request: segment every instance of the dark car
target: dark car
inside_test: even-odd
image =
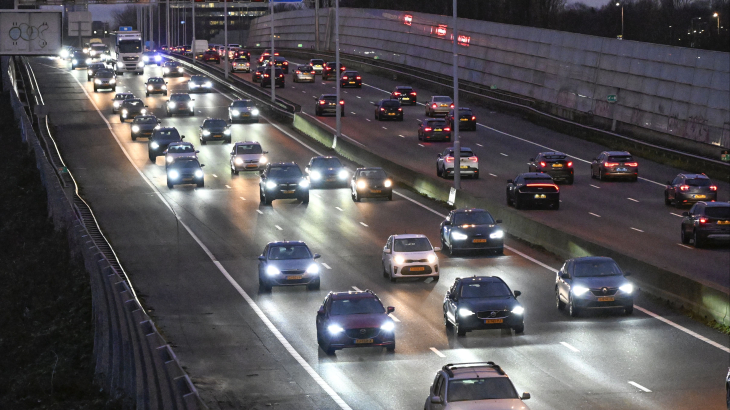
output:
[[[184,69],[180,63],[173,61],[166,61],[163,66],[163,77],[174,76],[179,77],[184,75]]]
[[[247,61],[251,62],[251,55],[250,51],[244,50],[235,50],[233,54],[233,59],[243,58]]]
[[[438,118],[432,119],[427,118],[422,120],[416,120],[419,122],[418,137],[418,141],[451,141],[451,128],[447,120]]]
[[[145,86],[146,96],[155,93],[163,94],[164,96],[168,96],[167,84],[162,77],[151,77],[146,81]]]
[[[329,156],[318,156],[311,159],[305,170],[309,177],[310,187],[334,186],[341,187],[347,187],[348,183],[347,179],[349,174],[343,165],[337,157]]]
[[[322,73],[322,79],[325,80],[332,78],[335,79],[339,76],[335,73],[336,62],[327,62]],[[341,62],[340,64],[340,74],[344,72],[345,71],[345,67]]]
[[[162,155],[170,143],[175,142],[180,142],[185,137],[180,135],[177,129],[173,127],[162,127],[155,129],[149,139],[148,148],[148,155],[151,162],[156,162],[156,157]]]
[[[131,127],[131,138],[134,142],[139,137],[150,137],[156,128],[158,128],[161,121],[153,115],[138,115],[133,119]]]
[[[223,141],[230,144],[232,139],[230,125],[225,120],[221,119],[207,118],[199,128],[199,138],[202,145],[206,145],[208,141]]]
[[[173,93],[170,97],[166,104],[166,113],[168,117],[177,114],[185,114],[189,116],[194,116],[194,104],[195,100],[191,98],[189,94],[183,93]]]
[[[711,181],[705,174],[679,174],[672,181],[668,181],[665,189],[664,198],[666,205],[673,205],[678,208],[685,205],[690,205],[699,201],[710,202],[717,200],[717,186],[711,183]]]
[[[112,109],[113,113],[117,113],[121,107],[122,103],[126,100],[130,99],[134,99],[136,98],[133,93],[129,92],[124,92],[122,93],[117,93],[113,99],[112,100],[113,104],[113,108]]]
[[[160,55],[155,51],[145,51],[142,56],[142,60],[145,65],[155,64],[159,66],[162,64],[162,56]]]
[[[524,309],[516,298],[522,293],[517,290],[513,293],[509,287],[501,278],[493,276],[475,276],[466,278],[457,278],[446,294],[443,305],[444,322],[447,328],[453,326],[454,332],[459,336],[465,336],[468,331],[483,329],[512,329],[517,333],[524,333]]]
[[[70,60],[71,66],[71,70],[74,70],[79,67],[87,67],[92,62],[91,58],[86,55],[83,51],[74,51],[72,55]]]
[[[360,75],[359,75],[357,71],[345,71],[341,77],[340,84],[341,88],[350,87],[362,88],[362,79]]]
[[[306,285],[308,290],[320,290],[320,269],[315,260],[320,258],[320,254],[313,254],[305,243],[300,241],[281,241],[268,243],[259,257],[258,273],[259,289],[265,292],[270,292],[273,286],[285,286]]]
[[[355,170],[351,180],[351,194],[353,201],[358,202],[365,197],[385,197],[392,201],[392,189],[393,183],[387,176],[384,170],[379,167],[369,167],[367,168],[359,168]]]
[[[594,158],[591,167],[591,177],[601,180],[612,178],[626,178],[635,183],[638,178],[638,163],[629,152],[621,151],[604,151],[598,157]]]
[[[261,79],[265,70],[267,69],[267,66],[259,66],[253,71],[252,76],[252,82],[257,83],[257,82],[261,82]]]
[[[441,248],[454,255],[456,251],[465,250],[490,250],[499,254],[503,254],[504,242],[504,232],[498,225],[502,220],[495,220],[488,211],[481,209],[460,209],[451,211],[444,221],[440,225],[440,230]]]
[[[113,93],[116,89],[116,74],[111,70],[106,69],[97,71],[94,77],[93,88],[94,86],[94,92],[96,92],[100,89],[110,89]]]
[[[99,70],[106,70],[107,68],[106,64],[102,63],[93,63],[87,66],[87,81],[91,81],[92,79]]]
[[[132,119],[138,115],[146,115],[147,111],[146,106],[142,100],[137,98],[133,99],[128,99],[124,101],[121,105],[120,110],[120,122],[124,122],[128,119]]]
[[[395,89],[391,93],[391,99],[399,99],[402,105],[408,104],[411,105],[417,105],[417,94],[415,90],[410,86],[396,86]]]
[[[477,127],[477,123],[476,116],[472,112],[470,108],[464,107],[459,107],[459,131],[476,131]],[[446,118],[449,122],[451,127],[454,128],[454,111],[452,108],[446,116]]]
[[[211,91],[213,87],[213,83],[208,77],[201,75],[193,75],[188,82],[188,88],[190,92],[207,92]]]
[[[248,99],[243,100],[236,100],[231,103],[228,110],[229,112],[229,120],[233,123],[240,121],[258,122],[260,112],[253,101]]]
[[[373,105],[375,105],[374,116],[375,120],[381,121],[385,119],[394,119],[399,121],[403,121],[403,110],[401,106],[400,101],[396,99],[383,99]]]
[[[168,165],[166,170],[167,174],[167,185],[171,190],[175,185],[186,184],[194,184],[198,187],[204,187],[204,173],[201,168],[205,166],[204,164],[200,164],[198,160],[194,158],[181,158]]]
[[[217,63],[215,64],[220,64],[220,56],[218,52],[213,50],[208,50],[204,52],[203,52],[201,60],[205,62],[209,62],[213,61]]]
[[[262,88],[269,87],[271,86],[271,79],[272,71],[269,67],[262,72],[261,79],[260,83]],[[281,69],[277,67],[274,72],[275,80],[275,86],[285,88],[285,78],[284,74]]]
[[[288,74],[289,72],[289,63],[286,59],[285,57],[278,56],[274,56],[274,63],[276,67],[282,70],[284,74]],[[270,66],[272,65],[272,62],[270,58],[267,61],[267,65]]]
[[[536,172],[545,173],[551,176],[554,181],[563,181],[569,184],[573,184],[574,180],[574,173],[573,162],[569,160],[566,154],[559,152],[540,152],[535,158],[531,158],[529,165],[528,163],[529,172]]]
[[[337,106],[337,98],[336,94],[322,94],[317,100],[315,107],[315,116],[322,116],[325,114],[336,114]],[[344,100],[340,100],[339,105],[340,107],[341,117],[345,117],[345,106]]]
[[[681,240],[683,244],[687,244],[692,240],[696,248],[700,248],[710,241],[721,241],[725,242],[730,241],[730,202],[698,202],[687,212],[683,212],[683,219],[681,225]]]
[[[625,278],[629,273],[623,273],[614,260],[608,257],[596,257],[591,256],[571,259],[565,262],[561,269],[557,272],[555,288],[556,296],[556,305],[559,310],[563,310],[568,305],[570,316],[576,317],[582,309],[623,309],[626,314],[631,314],[633,310],[633,285]]]
[[[385,347],[388,352],[393,352],[396,346],[395,335],[395,323],[388,315],[396,310],[393,306],[385,307],[375,293],[369,290],[363,291],[331,292],[327,295],[319,309],[316,318],[317,340],[320,347],[329,355],[334,354],[336,350],[352,347],[370,347],[374,346]]]
[[[524,173],[519,175],[513,180],[507,180],[508,184],[506,189],[507,201],[508,206],[512,205],[517,209],[521,209],[528,205],[535,206],[546,206],[558,211],[560,205],[559,196],[559,189],[550,175],[542,173]]]
[[[306,204],[309,202],[309,187],[310,183],[296,163],[291,162],[289,163],[268,163],[261,175],[260,182],[260,200],[263,204],[268,205],[275,199],[297,199]]]

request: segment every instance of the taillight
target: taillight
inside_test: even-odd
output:
[[[288,65],[288,62],[286,61],[282,63],[285,65]]]
[[[450,127],[445,127],[444,130],[445,132],[449,132],[451,131]]]
[[[344,103],[344,100],[341,100],[340,103],[340,105],[344,105],[345,101]]]
[[[478,162],[478,157],[474,156],[470,157],[469,156],[469,160],[473,162]]]
[[[301,74],[301,71],[298,70],[294,72],[297,74]]]
[[[473,115],[471,118],[472,121],[475,121],[476,119],[475,115],[474,117]]]
[[[619,163],[607,162],[605,162],[604,165],[606,167],[614,167],[619,165]]]
[[[542,167],[546,167],[546,163],[544,162],[540,162],[540,166]]]
[[[417,95],[416,92],[411,92],[410,95],[415,96]]]
[[[314,76],[315,72],[316,71],[311,71],[311,75],[312,73]]]
[[[454,160],[454,158],[452,157],[446,157],[445,160],[447,162],[453,162]]]
[[[361,80],[361,76],[357,76],[356,78],[357,80]]]
[[[282,74],[280,74],[279,77],[282,78],[285,76]]]
[[[427,127],[423,129],[425,130],[423,131],[427,132],[432,131],[432,128],[428,127]]]
[[[324,100],[320,100],[319,103],[320,105],[324,105],[326,102]]]
[[[402,107],[401,109],[399,106],[398,111],[402,111]]]
[[[570,161],[567,163],[567,167],[572,167],[573,165],[572,161]]]
[[[432,103],[432,108],[436,108],[437,106],[438,105],[434,103],[433,105]]]
[[[679,187],[681,191],[685,191],[689,190],[689,186],[686,185],[682,185]]]
[[[398,96],[402,94],[399,92],[394,92],[393,95]]]
[[[712,191],[717,191],[717,186],[712,185],[708,188]]]
[[[699,223],[703,224],[708,222],[708,219],[704,217],[700,217],[699,219]]]
[[[343,80],[347,80],[349,78],[347,76],[343,76],[342,78]]]
[[[633,167],[638,167],[638,162],[627,162],[623,165]]]
[[[450,108],[454,109],[452,108],[454,108],[454,104],[452,103],[450,106]]]
[[[381,106],[380,111],[385,111],[385,108],[382,108]]]

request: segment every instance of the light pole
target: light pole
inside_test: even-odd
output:
[[[454,108],[454,120],[452,125],[452,129],[454,144],[454,188],[458,190],[460,187],[460,151],[459,128],[459,95],[458,72],[458,37],[457,26],[458,22],[457,11],[457,0],[453,0],[453,42],[452,46],[453,58],[453,82],[454,96],[453,100]]]
[[[193,63],[195,63],[196,59],[196,53],[195,42],[196,38],[195,25],[195,0],[191,0],[191,11],[192,29],[191,40],[192,38],[191,45],[191,49],[192,53]]]
[[[228,37],[227,16],[228,18],[227,4],[228,0],[224,0],[224,41],[225,63],[225,69],[224,67],[225,78],[228,79],[229,73],[229,61],[228,56],[229,58],[228,43]]]
[[[341,117],[343,106],[340,102],[341,100],[341,88],[340,57],[339,34],[339,0],[335,0],[335,51],[336,59],[335,63],[336,91],[336,131],[333,143],[333,148],[335,148],[338,140],[341,136]]]
[[[275,94],[275,70],[276,66],[275,62],[274,41],[274,13],[273,0],[269,0],[270,6],[270,13],[271,17],[270,21],[271,27],[271,43],[270,60],[271,64],[270,71],[270,78],[271,82],[270,86],[271,90],[271,100],[274,105],[276,101]]]
[[[713,15],[713,17],[717,19],[717,33],[719,37],[720,32],[720,28],[719,13],[715,12]]]
[[[621,38],[623,41],[624,35],[624,5],[617,1],[616,6],[621,7]]]

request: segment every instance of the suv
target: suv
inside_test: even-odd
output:
[[[309,182],[295,162],[288,163],[268,163],[261,175],[260,184],[260,202],[268,206],[274,199],[298,199],[306,205],[309,201]]]
[[[208,50],[203,53],[201,60],[205,62],[213,61],[217,63],[215,64],[220,64],[220,56],[218,52],[213,50]]]
[[[556,305],[559,310],[563,310],[567,304],[570,316],[576,317],[582,309],[622,309],[628,315],[633,312],[633,294],[634,286],[624,277],[630,274],[624,273],[613,259],[608,257],[596,257],[591,256],[570,259],[566,261],[556,275],[555,291]]]
[[[517,333],[524,333],[524,309],[516,298],[521,295],[520,291],[512,291],[501,278],[494,276],[475,276],[466,278],[457,278],[445,295],[443,306],[444,323],[447,328],[453,327],[454,332],[460,337],[465,336],[467,332],[480,329],[512,329]]]
[[[285,57],[279,56],[275,56],[272,63],[271,57],[268,59],[267,66],[271,66],[273,64],[278,68],[282,70],[284,74],[288,74],[289,72],[289,63],[286,59]]]
[[[137,98],[133,99],[129,99],[125,100],[121,105],[120,110],[120,122],[124,123],[126,119],[132,119],[138,115],[146,115],[147,111],[146,106],[142,100]]]
[[[372,104],[375,106],[374,115],[375,120],[380,121],[384,119],[388,119],[392,118],[398,121],[403,121],[403,109],[399,100],[395,99],[384,99]]]
[[[350,87],[350,86],[358,88],[362,88],[362,79],[360,75],[359,75],[357,71],[345,71],[343,75],[341,76],[340,85],[341,88]]]
[[[320,59],[310,59],[308,65],[312,66],[316,74],[322,74],[324,70],[325,64],[324,60]]]
[[[262,88],[271,86],[271,77],[272,72],[271,68],[265,68],[261,75],[261,79],[260,84]],[[277,67],[274,72],[275,77],[274,82],[275,86],[278,87],[285,88],[285,77],[282,69]]]
[[[411,105],[417,105],[417,94],[415,90],[410,86],[396,86],[390,97],[392,99],[399,99],[404,106],[407,103]]]
[[[394,332],[395,323],[388,315],[396,309],[391,306],[385,308],[379,298],[370,290],[363,291],[331,292],[326,296],[317,313],[316,320],[317,343],[328,355],[332,355],[337,350],[349,347],[360,347],[379,346],[386,347],[387,352],[394,352],[396,345]]]
[[[516,209],[521,209],[528,205],[537,206],[545,206],[555,210],[559,210],[560,204],[560,189],[554,182],[550,175],[542,173],[524,173],[519,175],[513,180],[507,180],[506,195],[507,206],[513,205]]]
[[[482,363],[447,364],[437,372],[428,397],[424,406],[424,410],[477,409],[501,409],[530,410],[523,402],[531,397],[529,393],[525,392],[520,397],[510,379],[502,369],[492,361]]]
[[[181,142],[185,137],[180,135],[176,128],[172,127],[161,127],[154,130],[152,134],[149,138],[148,149],[148,157],[151,162],[156,163],[156,156],[164,155],[164,151],[168,148],[169,144],[173,142]]]
[[[464,107],[459,107],[459,131],[468,131],[466,130],[477,131],[477,125],[476,116],[472,112],[470,108]],[[450,124],[453,129],[455,121],[454,114],[454,109],[451,109],[448,113],[446,117]]]
[[[636,182],[638,178],[638,163],[629,152],[615,151],[604,151],[597,157],[593,159],[591,166],[591,177],[603,180],[609,177],[618,177],[622,178],[627,177],[631,182]]]
[[[337,98],[336,94],[322,94],[317,100],[315,107],[315,116],[322,116],[326,113],[327,114],[332,114],[336,115],[337,103]],[[339,105],[340,105],[341,117],[345,116],[344,100],[341,99]]]
[[[683,244],[687,244],[693,239],[695,248],[700,248],[709,240],[717,240],[726,241],[730,240],[730,202],[698,202],[687,212],[683,212],[683,219],[681,225],[681,240]]]
[[[391,235],[388,239],[382,251],[382,259],[383,275],[392,282],[396,282],[397,278],[421,278],[432,277],[434,282],[439,281],[439,259],[435,252],[441,250],[438,248],[434,248],[427,237],[421,234],[401,234],[397,235]]]
[[[717,186],[711,183],[710,179],[705,174],[679,174],[673,181],[667,181],[667,186],[664,193],[664,200],[666,205],[673,205],[678,208],[684,205],[689,205],[701,201],[717,201]]]
[[[265,292],[270,292],[273,286],[285,286],[306,285],[308,290],[320,290],[320,269],[315,260],[320,258],[320,254],[312,254],[306,243],[299,241],[280,241],[268,243],[259,257],[258,271],[259,289]]]
[[[574,181],[574,175],[573,162],[567,159],[567,155],[561,152],[540,152],[535,158],[531,158],[528,164],[528,172],[536,172],[545,173],[551,176],[556,181],[562,180],[566,182],[567,184],[572,185]]]
[[[461,176],[470,176],[475,179],[479,179],[479,168],[478,157],[474,155],[473,151],[467,147],[461,147],[460,152],[460,163],[459,167]],[[450,147],[445,149],[443,153],[438,154],[436,166],[437,170],[436,169],[437,176],[446,178],[454,175],[454,163],[455,159],[454,154],[454,147]]]
[[[329,156],[317,156],[311,158],[309,163],[304,171],[308,174],[310,183],[312,187],[316,186],[321,187],[328,186],[347,187],[349,174],[343,165],[337,157]]]
[[[337,74],[335,72],[336,63],[334,62],[328,62],[325,66],[323,71],[322,72],[322,80],[326,80],[330,78],[337,78]],[[340,64],[340,74],[344,72],[345,71],[345,67],[341,62]]]

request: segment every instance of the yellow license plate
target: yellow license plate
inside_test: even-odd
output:
[[[223,136],[221,135],[214,135],[214,138],[220,138]]]
[[[600,302],[611,302],[615,301],[615,297],[611,296],[608,296],[604,297],[599,297],[596,299]]]
[[[706,195],[695,195],[694,197],[698,199],[701,199],[706,198]]]
[[[445,107],[448,105],[444,104],[440,104],[440,107]]]
[[[289,275],[288,277],[287,275],[287,280],[301,280],[303,276],[301,275]]]
[[[394,113],[388,113],[388,115],[393,116],[396,114]]]
[[[374,342],[374,340],[372,339],[356,339],[355,342],[357,344],[369,344]]]
[[[467,121],[470,119],[466,118],[462,118],[462,119],[459,120],[461,121]]]
[[[320,69],[323,67],[321,65],[318,65],[314,66],[314,68]]]
[[[474,238],[473,243],[486,243],[487,241],[487,239],[475,239]]]
[[[534,198],[539,199],[545,199],[546,197],[546,195],[544,194],[536,194],[535,193]]]
[[[485,324],[498,324],[503,323],[503,319],[486,319],[484,320]]]
[[[381,193],[381,190],[370,190],[371,193]]]
[[[409,100],[409,97],[402,97],[402,100]]]
[[[292,194],[296,191],[294,190],[285,190],[287,191],[282,191],[283,193],[288,194]]]
[[[461,169],[468,169],[468,166],[460,166]]]
[[[434,129],[434,132],[440,132],[443,130],[441,129]]]
[[[249,168],[256,168],[259,166],[255,164],[247,164],[246,167]]]
[[[552,167],[558,168],[563,167],[563,164],[552,164]]]
[[[423,271],[426,269],[423,267],[412,267],[411,266],[410,271]]]
[[[356,84],[356,82],[354,81],[350,81],[349,84]]]
[[[730,221],[718,221],[717,224],[722,225],[730,225]]]

